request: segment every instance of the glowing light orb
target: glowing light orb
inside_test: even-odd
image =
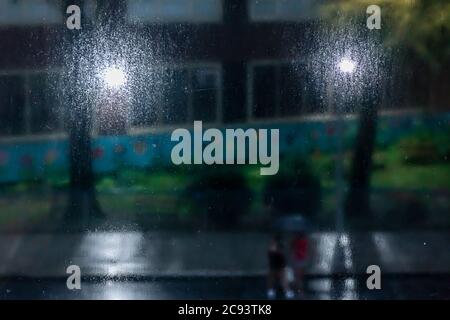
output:
[[[356,67],[356,63],[353,61],[347,58],[343,58],[338,65],[339,68],[341,72],[348,73],[353,73]]]
[[[109,67],[103,71],[102,76],[104,82],[106,86],[112,89],[117,89],[121,87],[125,84],[127,80],[126,78],[126,74],[122,69],[115,67]]]

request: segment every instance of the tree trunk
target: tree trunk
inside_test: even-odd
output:
[[[66,38],[66,51],[69,61],[68,67],[69,71],[68,80],[65,84],[66,90],[70,92],[68,96],[69,128],[70,168],[70,190],[66,215],[66,219],[72,226],[76,221],[84,223],[92,218],[105,217],[96,198],[95,183],[92,165],[91,126],[92,111],[90,99],[85,98],[82,86],[83,72],[80,65],[80,60],[91,56],[89,52],[92,41],[87,41],[92,34],[92,25],[85,21],[83,12],[84,6],[84,1],[78,0],[76,1],[67,1],[66,7],[71,4],[78,5],[81,9],[82,25],[80,30],[65,30]],[[97,2],[97,26],[103,28],[103,37],[114,36],[113,31],[124,25],[124,15],[126,11],[126,2],[123,0],[111,1],[102,0]],[[114,42],[115,39],[108,39]],[[93,70],[86,70],[87,73]]]
[[[85,101],[78,99],[72,99],[72,102],[80,102],[77,104],[70,104],[71,111],[69,129],[70,167],[70,191],[66,216],[70,220],[77,218],[83,219],[87,217],[102,217],[103,215],[96,197],[95,186],[95,182],[92,165],[92,157],[90,115],[91,111],[89,105],[84,105]]]
[[[370,181],[372,170],[372,156],[374,149],[376,140],[378,109],[382,101],[383,89],[387,70],[385,68],[386,63],[390,56],[390,52],[382,49],[383,37],[382,33],[378,32],[369,31],[367,38],[368,43],[374,44],[368,55],[372,57],[364,67],[365,77],[360,83],[363,87],[361,107],[359,118],[359,126],[356,138],[349,183],[349,190],[345,204],[347,214],[351,217],[361,216],[367,218],[371,216],[372,212],[370,204]]]
[[[372,156],[375,144],[377,121],[377,112],[379,104],[379,92],[375,89],[371,89],[374,91],[366,93],[365,102],[359,117],[359,127],[356,139],[355,148],[350,175],[349,190],[346,202],[346,211],[349,216],[366,216],[371,213],[370,204],[370,181],[372,166]]]
[[[83,38],[87,37],[89,33],[89,29],[86,23],[82,19],[82,26],[81,30],[70,30],[66,28],[65,33],[65,49],[63,54],[66,58],[67,76],[64,86],[67,93],[66,97],[68,112],[69,151],[70,161],[70,188],[68,198],[68,202],[65,215],[65,221],[71,227],[76,227],[80,223],[84,223],[92,217],[104,217],[96,197],[94,176],[92,166],[91,127],[91,107],[88,101],[91,101],[85,98],[82,86],[83,72],[81,69],[80,62],[84,55]],[[83,10],[83,1],[70,1],[70,4],[76,4]]]

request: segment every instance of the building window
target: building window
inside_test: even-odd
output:
[[[136,75],[137,79],[137,83],[146,84],[139,86],[134,86],[132,91],[133,97],[131,103],[132,118],[131,122],[131,126],[138,127],[149,127],[155,125],[158,121],[161,111],[161,107],[163,100],[163,96],[161,88],[162,84],[161,84],[163,77],[161,70],[149,70],[151,71]]]
[[[20,74],[4,75],[0,76],[0,135],[19,135],[49,133],[62,130],[63,126],[63,121],[61,116],[62,112],[58,97],[58,76],[53,73],[33,73],[29,74]]]
[[[213,68],[203,68],[199,67],[197,68],[193,68],[190,73],[191,77],[192,91],[192,95],[193,115],[195,120],[202,120],[206,122],[215,122],[218,118],[218,89],[219,87],[217,70]]]
[[[279,83],[279,115],[283,117],[311,112],[311,108],[307,108],[311,105],[312,101],[308,101],[310,95],[308,95],[307,89],[310,89],[309,83],[306,72],[298,70],[293,66],[289,64],[281,64],[278,68],[279,75],[278,79]]]
[[[163,89],[164,98],[163,100],[161,113],[162,117],[162,124],[179,124],[186,123],[188,119],[188,112],[189,76],[188,71],[184,69],[165,69],[166,80]]]
[[[249,69],[248,117],[257,119],[281,117],[287,117],[311,113],[318,113],[323,111],[323,105],[324,101],[320,99],[321,95],[316,84],[303,65],[295,63],[293,64],[285,62],[258,62],[249,64]]]
[[[286,21],[299,21],[312,18],[317,15],[318,1],[316,0],[249,0],[249,10],[250,20],[259,22]]]
[[[142,79],[142,83],[150,84],[149,86],[137,88],[134,92],[132,106],[133,115],[132,124],[135,127],[144,127],[160,125],[184,124],[196,120],[201,120],[205,122],[219,122],[221,119],[220,104],[221,106],[220,79],[220,67],[217,65],[193,65],[191,66],[163,67],[159,70],[153,70],[144,76],[147,79]]]
[[[180,22],[197,23],[218,22],[222,20],[222,0],[128,0],[127,14],[129,21],[136,23],[167,23]]]
[[[25,113],[24,78],[20,76],[0,76],[0,135],[14,135],[23,134],[25,131]]]
[[[277,68],[271,64],[266,66],[258,66],[254,68],[253,76],[253,107],[252,105],[253,116],[257,118],[266,118],[275,117],[277,114],[277,100],[279,91],[278,88],[279,86],[277,80]]]
[[[58,131],[61,127],[61,122],[59,118],[60,108],[58,97],[58,93],[56,92],[57,80],[56,76],[52,74],[42,73],[40,74],[33,74],[28,77],[28,102],[30,122],[29,127],[29,133],[48,133]]]

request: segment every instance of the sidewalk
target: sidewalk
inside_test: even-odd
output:
[[[270,235],[259,233],[182,233],[160,232],[143,233],[137,232],[99,232],[82,234],[0,234],[0,277],[66,277],[66,267],[72,264],[79,265],[83,276],[102,277],[118,277],[135,276],[139,277],[190,276],[224,276],[263,275],[266,271],[266,251]],[[383,273],[405,273],[409,274],[428,273],[450,273],[450,233],[423,232],[421,233],[364,233],[339,236],[335,233],[315,233],[311,235],[311,259],[307,274],[313,275],[331,275],[341,273],[365,273],[368,265],[375,264],[380,266]]]

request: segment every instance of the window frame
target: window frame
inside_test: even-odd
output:
[[[30,99],[31,91],[31,77],[38,75],[47,75],[52,74],[57,75],[61,75],[62,70],[59,68],[53,67],[55,68],[43,69],[22,69],[0,70],[0,77],[17,76],[22,78],[23,80],[24,111],[24,132],[20,134],[0,135],[0,139],[19,138],[23,137],[27,138],[34,137],[38,138],[43,137],[58,136],[65,133],[63,108],[58,108],[55,117],[57,125],[57,129],[50,132],[39,132],[33,133],[31,129],[31,103]],[[60,101],[61,105],[62,107],[62,101]]]
[[[306,115],[316,115],[316,113],[310,113],[306,114],[299,112],[301,113],[291,116],[281,116],[281,101],[280,92],[279,88],[276,88],[275,93],[275,109],[273,117],[259,117],[255,116],[253,108],[255,99],[254,78],[255,80],[255,68],[259,67],[263,67],[272,66],[276,68],[275,71],[276,82],[274,83],[278,86],[280,86],[280,78],[281,66],[286,65],[292,65],[294,61],[291,59],[260,59],[258,60],[252,60],[248,62],[247,69],[247,98],[246,117],[248,122],[255,122],[275,120],[282,119],[292,119],[298,117],[303,117]],[[302,96],[302,107],[305,103],[305,98],[306,97]],[[317,113],[318,114],[324,114],[322,113]]]
[[[154,130],[164,130],[192,124],[196,119],[194,119],[194,109],[192,91],[193,86],[192,81],[192,73],[194,69],[201,68],[209,68],[215,70],[216,91],[215,98],[216,103],[215,107],[216,115],[215,120],[211,121],[203,121],[204,124],[209,125],[218,125],[223,123],[223,74],[222,65],[220,62],[204,61],[205,62],[197,61],[199,62],[179,63],[163,63],[154,68],[162,71],[167,69],[180,70],[187,70],[188,85],[187,106],[187,120],[183,123],[171,124],[163,123],[161,117],[159,116],[153,125],[147,125],[139,126],[133,125],[133,119],[128,120],[127,134],[131,135],[140,134],[148,132],[154,132]]]

